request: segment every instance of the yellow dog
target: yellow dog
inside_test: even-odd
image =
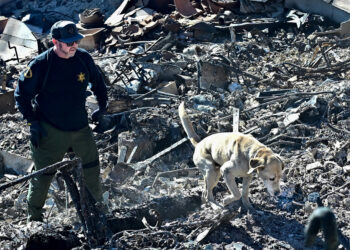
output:
[[[252,172],[257,171],[259,177],[263,180],[269,194],[273,196],[280,194],[280,181],[281,175],[284,165],[280,157],[272,152],[272,150],[261,143],[252,136],[234,132],[217,133],[209,136],[201,140],[194,130],[192,124],[185,110],[183,101],[179,107],[179,114],[182,125],[187,135],[191,142],[195,147],[193,158],[194,163],[203,174],[205,185],[203,195],[204,200],[213,204],[217,204],[214,199],[212,190],[217,184],[222,174],[225,183],[232,194],[224,199],[223,206],[241,198],[244,206],[249,210],[255,211],[248,198],[249,192],[249,188],[252,178]],[[235,177],[243,177],[243,182],[242,195],[240,192],[235,181]]]

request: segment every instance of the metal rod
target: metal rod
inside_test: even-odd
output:
[[[19,64],[19,59],[17,50],[16,46],[11,47],[10,44],[9,40],[8,42],[8,48],[10,49],[14,49],[15,50],[16,58]]]

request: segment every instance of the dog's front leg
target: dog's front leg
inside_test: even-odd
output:
[[[249,176],[243,177],[242,198],[242,202],[245,208],[250,211],[253,212],[255,212],[255,210],[251,204],[249,200],[249,188],[252,178],[252,177],[250,174]]]
[[[232,202],[241,198],[241,194],[239,190],[235,181],[234,168],[234,162],[230,161],[227,161],[222,165],[220,169],[221,173],[223,176],[224,181],[226,184],[231,194],[230,196],[225,198],[223,202],[224,207],[225,206]]]

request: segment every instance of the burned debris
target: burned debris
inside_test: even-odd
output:
[[[336,219],[336,227],[329,235],[338,235],[339,249],[348,249],[350,234],[350,101],[350,60],[349,56],[350,34],[350,2],[313,0],[311,4],[295,0],[255,0],[223,1],[219,0],[129,1],[57,1],[0,1],[0,132],[0,245],[2,249],[20,248],[27,249],[69,249],[98,248],[109,249],[172,248],[181,249],[190,248],[257,249],[268,248],[303,249],[305,241],[313,249],[321,249],[324,245],[322,234],[304,236],[304,226],[310,231],[309,215],[311,220],[321,213],[315,198],[322,200],[326,215]],[[104,76],[108,91],[109,103],[108,111],[99,124],[91,124],[99,153],[103,191],[104,204],[92,204],[79,175],[79,164],[69,152],[58,168],[69,162],[67,169],[57,172],[46,202],[45,222],[26,222],[26,198],[29,178],[41,173],[33,172],[29,146],[29,128],[16,109],[13,94],[20,72],[24,71],[31,58],[52,45],[48,34],[52,23],[62,19],[74,21],[85,36],[79,46],[89,51]],[[260,181],[254,174],[249,198],[259,213],[246,212],[239,199],[220,211],[201,201],[203,189],[203,177],[192,161],[193,149],[181,126],[177,108],[182,101],[186,101],[186,108],[200,138],[219,132],[237,131],[249,134],[281,156],[285,165],[282,176],[281,193],[278,197],[269,197]],[[216,202],[221,203],[229,193],[221,178],[214,190]],[[89,114],[99,106],[92,92],[87,92],[87,109]],[[242,189],[242,181],[237,177],[238,186]]]

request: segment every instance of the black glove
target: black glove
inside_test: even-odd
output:
[[[36,148],[39,146],[40,139],[46,136],[47,136],[47,134],[45,130],[41,125],[39,121],[34,121],[30,123],[30,140],[33,146]]]
[[[107,115],[102,115],[97,124],[97,125],[93,130],[93,132],[99,133],[101,134],[108,130],[109,130],[115,127],[114,121],[112,117],[113,116]]]
[[[118,114],[116,115],[106,115],[102,116],[97,125],[93,130],[95,132],[99,133],[103,133],[108,130],[115,129],[125,131],[129,129],[130,120],[128,116],[128,115],[123,114],[123,115]]]
[[[95,123],[100,121],[103,116],[106,112],[107,109],[105,108],[101,108],[101,107],[97,109],[92,113],[91,118],[94,123],[95,121]]]

